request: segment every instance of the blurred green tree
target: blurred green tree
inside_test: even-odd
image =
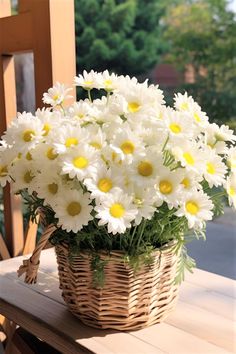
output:
[[[186,0],[175,6],[169,8],[164,20],[166,28],[165,33],[165,39],[169,41],[171,46],[171,51],[167,59],[184,72],[190,63],[194,76],[194,82],[190,84],[186,84],[181,87],[192,94],[199,102],[211,118],[213,120],[220,122],[236,118],[236,23],[235,14],[229,8],[227,0]]]
[[[169,4],[174,2],[169,0],[151,0],[147,1],[143,0],[75,0],[75,16],[77,56],[77,72],[81,72],[84,69],[89,70],[93,69],[98,71],[107,69],[115,72],[119,74],[140,75],[146,72],[154,66],[159,60],[161,56],[167,49],[169,43],[162,39],[162,32],[161,19],[164,15]]]

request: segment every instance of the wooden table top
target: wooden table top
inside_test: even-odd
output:
[[[188,274],[185,281],[181,286],[180,297],[175,311],[162,323],[140,330],[129,332],[122,332],[111,330],[100,330],[91,328],[84,325],[74,316],[69,312],[61,297],[61,292],[58,287],[57,265],[53,248],[42,252],[41,259],[41,264],[36,285],[26,285],[22,279],[17,278],[16,271],[25,257],[20,257],[0,262],[0,313],[18,324],[65,354],[93,353],[102,354],[193,354],[213,354],[236,353],[236,281],[197,269],[193,274]]]

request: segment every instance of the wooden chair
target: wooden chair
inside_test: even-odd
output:
[[[71,85],[75,72],[76,63],[75,56],[74,4],[74,0],[19,0],[17,15],[11,16],[11,7],[10,0],[0,0],[0,133],[3,134],[11,120],[16,116],[17,109],[16,104],[16,91],[14,65],[14,54],[22,52],[33,52],[34,58],[35,87],[36,107],[38,108],[42,107],[42,94],[57,81]],[[9,184],[4,189],[4,219],[5,233],[4,237],[0,233],[0,259],[6,259],[31,252],[35,245],[37,229],[37,225],[30,223],[24,231],[23,226],[23,218],[20,198],[11,194]],[[12,331],[15,327],[2,317],[0,322],[8,333],[10,337],[14,331],[10,334],[9,327]]]

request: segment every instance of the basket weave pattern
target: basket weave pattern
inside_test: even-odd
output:
[[[102,260],[109,259],[104,268],[105,283],[103,288],[94,288],[90,263],[91,257],[88,253],[83,253],[82,256],[76,256],[71,260],[68,256],[68,247],[65,245],[57,245],[56,250],[59,274],[60,286],[62,290],[62,295],[71,312],[81,319],[84,323],[93,327],[106,329],[129,330],[142,328],[162,321],[174,307],[177,299],[178,287],[172,283],[176,273],[177,257],[169,246],[163,248],[161,252],[156,249],[152,265],[144,265],[134,274],[133,270],[129,265],[125,264],[122,258],[123,253],[119,251],[112,252],[109,256],[101,251],[100,256]]]

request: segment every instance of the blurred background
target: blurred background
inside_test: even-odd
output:
[[[228,124],[231,128],[236,130],[236,0],[79,0],[75,0],[75,16],[77,63],[77,73],[81,73],[84,69],[88,71],[92,69],[99,71],[107,69],[112,72],[137,76],[141,81],[149,78],[150,83],[159,84],[160,88],[164,91],[167,103],[172,105],[174,92],[181,92],[188,91],[207,113],[211,121],[220,124]],[[197,261],[197,267],[204,269],[236,279],[236,227],[235,214],[227,207],[225,215],[207,225],[207,241],[193,242],[189,247],[189,252]],[[15,55],[17,87],[17,99],[18,111],[35,111],[33,53]],[[12,0],[12,13],[17,14],[17,0]]]

